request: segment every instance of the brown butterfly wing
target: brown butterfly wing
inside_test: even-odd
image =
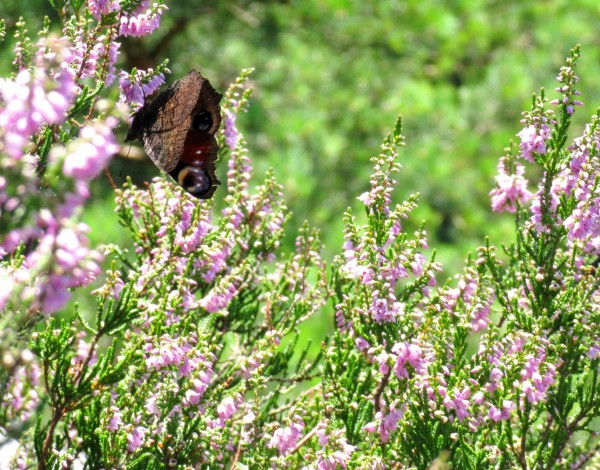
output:
[[[222,95],[214,90],[210,83],[196,71],[191,71],[183,78],[175,82],[158,95],[156,99],[136,113],[126,140],[140,139],[150,157],[158,168],[168,173],[187,191],[196,197],[207,198],[214,193],[214,185],[220,184],[215,174],[215,162],[217,158],[218,145],[214,136],[219,129],[221,118],[219,103]]]

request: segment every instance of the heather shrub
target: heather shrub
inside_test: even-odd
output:
[[[164,81],[168,63],[151,70],[118,70],[119,37],[152,34],[166,10],[162,3],[91,1],[62,8],[62,35],[53,35],[47,27],[34,42],[20,21],[13,76],[1,81],[0,136],[0,353],[0,428],[14,468],[381,468],[593,468],[598,463],[600,276],[597,267],[600,254],[600,114],[593,116],[580,137],[570,143],[567,133],[578,102],[575,47],[558,76],[557,98],[549,102],[542,90],[523,117],[519,143],[511,145],[499,162],[496,186],[490,193],[492,210],[510,213],[515,222],[514,238],[499,248],[486,243],[466,260],[461,274],[438,286],[443,268],[428,245],[426,225],[410,234],[403,227],[418,203],[418,195],[396,204],[394,187],[404,140],[400,118],[374,158],[369,190],[357,198],[362,214],[351,208],[343,215],[345,243],[332,263],[325,263],[318,233],[307,224],[296,236],[295,251],[281,249],[288,215],[284,191],[271,173],[257,182],[237,118],[252,102],[247,70],[229,87],[223,101],[220,165],[227,166],[227,182],[211,200],[198,202],[163,176],[140,188],[130,182],[115,191],[115,219],[131,237],[131,244],[90,246],[82,216],[91,197],[90,183],[119,149],[115,131]],[[332,328],[315,349],[301,337],[301,326],[314,315],[330,315]],[[225,207],[217,212],[215,198],[223,199]]]

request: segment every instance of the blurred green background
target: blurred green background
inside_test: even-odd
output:
[[[493,188],[498,158],[519,130],[520,113],[530,107],[531,93],[544,86],[552,100],[555,77],[570,49],[580,42],[583,54],[579,68],[581,96],[587,107],[576,115],[573,135],[580,133],[584,122],[600,102],[600,3],[596,0],[534,2],[478,0],[453,1],[327,0],[257,1],[245,0],[169,1],[161,29],[152,37],[123,42],[120,68],[155,66],[169,57],[173,81],[194,67],[202,71],[218,90],[224,91],[244,67],[256,67],[252,80],[255,91],[249,112],[240,118],[257,174],[256,185],[270,166],[283,186],[287,203],[293,213],[287,246],[291,250],[296,228],[306,220],[321,229],[329,260],[342,246],[342,214],[348,206],[360,207],[356,197],[369,188],[370,157],[378,152],[379,145],[399,114],[403,116],[407,145],[400,158],[403,166],[396,195],[398,202],[414,191],[422,194],[420,207],[405,228],[412,231],[423,221],[440,258],[451,274],[461,268],[466,253],[482,243],[487,234],[496,243],[511,240],[512,218],[490,213],[488,193]],[[11,71],[14,24],[20,14],[26,18],[34,32],[45,14],[56,20],[56,15],[45,0],[2,0],[0,16],[6,19],[10,31],[0,53],[0,71],[5,75]],[[114,243],[126,238],[115,218],[109,183],[101,177],[86,220],[92,225],[92,241]],[[117,182],[130,175],[139,183],[159,173],[150,161],[114,160],[110,169]],[[223,188],[214,195],[220,206],[224,192]],[[223,163],[218,172],[224,182],[226,169]]]

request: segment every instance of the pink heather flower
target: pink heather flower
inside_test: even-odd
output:
[[[8,419],[22,422],[28,420],[32,413],[39,404],[39,397],[36,391],[36,387],[40,384],[40,380],[41,373],[38,364],[32,361],[32,354],[30,350],[25,350],[22,356],[27,364],[18,366],[13,370],[6,386],[2,404]]]
[[[87,248],[88,242],[85,233],[88,229],[83,223],[73,227],[57,228],[57,222],[48,211],[41,211],[37,227],[41,230],[38,234],[39,242],[35,250],[28,254],[23,265],[32,270],[45,270],[46,274],[23,282],[33,282],[33,288],[31,292],[39,302],[35,305],[46,313],[54,313],[65,305],[70,297],[69,289],[86,285],[93,281],[99,273],[100,269],[97,263],[102,257],[98,253]],[[46,230],[45,234],[42,229]]]
[[[335,314],[336,324],[336,325],[341,332],[345,332],[347,329],[347,325],[343,310],[342,309],[343,306],[344,305],[340,304],[336,306],[337,309]],[[0,289],[0,308],[2,308],[2,304],[1,299],[2,299],[1,286]]]
[[[113,12],[120,10],[120,5],[118,0],[88,0],[88,7],[91,14],[99,21],[101,21],[101,17],[108,15]]]
[[[358,336],[355,340],[355,344],[358,351],[366,351],[370,346],[368,342],[363,338]]]
[[[232,152],[237,147],[239,139],[239,133],[237,129],[236,122],[237,115],[229,109],[225,109],[224,113],[225,115],[225,128],[224,132],[225,136],[225,143]]]
[[[119,148],[112,130],[111,124],[117,124],[108,119],[105,123],[97,121],[92,124],[87,125],[81,129],[79,138],[71,142],[66,150],[66,157],[64,158],[63,171],[66,176],[76,179],[86,181],[92,179],[98,175],[111,156],[117,152]]]
[[[152,68],[146,71],[137,70],[134,76],[123,71],[119,73],[119,80],[121,91],[121,100],[130,104],[134,108],[138,108],[144,105],[145,98],[153,94],[165,82],[163,73],[155,73]]]
[[[396,301],[394,295],[390,292],[388,294],[390,298],[377,298],[373,299],[370,310],[370,314],[375,321],[380,323],[387,322],[395,322],[398,316],[403,316],[405,309],[405,304]]]
[[[234,282],[229,284],[230,285],[218,286],[212,289],[199,303],[208,313],[215,313],[226,308],[236,294],[238,289]]]
[[[144,407],[146,411],[150,414],[161,417],[161,412],[158,406],[157,400],[157,396],[152,395],[148,398],[145,403]]]
[[[235,413],[238,409],[238,405],[234,400],[233,396],[228,396],[219,404],[217,408],[217,412],[219,420],[221,427],[225,426],[225,422],[231,418]]]
[[[495,422],[499,422],[501,420],[508,420],[510,417],[510,412],[517,407],[512,401],[508,400],[504,400],[501,409],[500,409],[495,406],[491,407],[488,413],[488,417]]]
[[[66,46],[60,41],[48,39],[49,44],[43,41],[40,45],[40,57],[47,46],[57,51],[52,62],[60,59],[65,61],[57,64],[51,63],[46,63],[45,59],[38,60],[40,67],[36,68],[32,72],[26,69],[21,71],[14,80],[0,80],[0,94],[5,105],[0,114],[0,127],[3,131],[4,150],[14,158],[20,158],[23,154],[24,148],[31,136],[38,132],[43,124],[61,124],[66,118],[66,113],[75,95],[74,73],[67,64],[67,57]],[[55,67],[46,71],[46,68]]]
[[[410,264],[411,268],[412,271],[415,276],[420,276],[424,271],[424,267],[427,263],[427,259],[425,257],[422,253],[416,253],[414,256],[413,260]]]
[[[342,429],[338,430],[328,431],[326,423],[321,422],[318,426],[316,433],[318,437],[319,444],[324,448],[317,452],[316,469],[333,470],[340,467],[345,469],[354,451],[354,446],[348,444]]]
[[[519,162],[515,162],[515,174],[509,174],[506,169],[505,165],[506,161],[504,157],[498,162],[498,171],[499,175],[496,178],[497,187],[490,192],[492,209],[497,212],[515,212],[518,205],[523,205],[531,199],[532,195],[527,188],[527,180],[523,177],[525,170],[523,165]]]
[[[502,411],[498,408],[494,406],[491,406],[488,412],[488,417],[495,422],[499,422],[502,418]]]
[[[473,403],[480,405],[482,404],[485,398],[485,394],[481,391],[479,391],[473,395],[472,400]]]
[[[470,404],[470,400],[471,390],[466,386],[461,390],[454,389],[453,398],[446,396],[443,401],[444,405],[447,410],[454,410],[457,418],[459,422],[461,422],[470,415],[468,408]]]
[[[134,428],[132,432],[127,436],[127,448],[129,452],[133,452],[143,444],[144,438],[148,430],[143,427],[139,426]]]
[[[160,339],[158,346],[156,346],[149,341],[144,348],[147,354],[146,363],[147,367],[158,370],[167,368],[172,365],[178,365],[182,364],[186,354],[192,347],[182,339],[175,339],[165,334]]]
[[[587,353],[588,358],[592,360],[596,359],[600,357],[600,341],[597,340],[596,342],[597,343],[592,345],[589,349]]]
[[[530,220],[535,229],[538,233],[546,233],[550,231],[550,228],[543,219],[542,199],[544,196],[544,188],[542,184],[540,184],[538,191],[533,198],[530,207],[532,214]],[[552,218],[552,222],[558,224],[562,223],[561,219],[556,213],[559,202],[558,198],[554,191],[554,184],[553,186],[553,190],[549,195],[549,207],[547,208],[548,212],[547,216]]]
[[[275,430],[272,437],[266,445],[270,448],[277,448],[280,454],[285,455],[294,449],[302,434],[302,432],[305,426],[304,421],[300,418],[296,418],[296,420],[287,427],[281,427]]]
[[[490,321],[489,316],[491,312],[491,308],[489,303],[485,304],[478,303],[475,306],[472,313],[471,323],[472,331],[474,332],[478,332],[482,331],[487,328]]]
[[[10,297],[15,285],[13,277],[5,267],[0,266],[0,310],[3,310]]]
[[[391,409],[389,413],[385,415],[382,411],[375,414],[375,421],[369,423],[363,427],[364,430],[370,433],[378,432],[382,442],[388,442],[391,433],[396,430],[398,421],[403,417],[403,409]]]
[[[189,392],[190,404],[195,405],[199,404],[199,399],[203,396],[207,389],[210,384],[213,374],[212,369],[201,372],[198,376],[198,378],[194,378],[191,382],[192,388]]]
[[[365,192],[356,198],[360,201],[366,206],[368,207],[372,205],[374,201],[374,197],[372,193],[370,192]]]
[[[409,374],[406,366],[407,364],[413,367],[418,374],[422,374],[426,372],[426,366],[423,355],[423,351],[418,345],[410,344],[406,342],[396,343],[392,348],[392,353],[396,354],[396,361],[394,367],[394,373],[399,378],[409,378]]]
[[[540,129],[533,125],[530,125],[522,130],[517,135],[521,138],[520,149],[522,158],[532,163],[534,162],[533,153],[544,154],[546,153],[545,141],[550,137],[550,130],[546,124],[542,124]]]
[[[167,8],[166,6],[158,3],[155,3],[151,9],[145,10],[148,2],[142,2],[137,11],[130,14],[123,14],[121,17],[119,33],[122,36],[132,36],[139,37],[150,34],[159,27],[162,14]]]
[[[99,64],[106,68],[106,73],[105,86],[110,86],[113,82],[115,78],[115,64],[117,60],[120,43],[115,41],[108,42],[108,50],[107,52],[106,37],[102,36],[86,39],[80,36],[75,38],[74,43],[71,49],[73,53],[72,66],[77,70],[80,78],[94,77],[98,69]],[[108,58],[107,62],[104,58]]]
[[[112,405],[111,410],[113,414],[111,418],[107,427],[108,430],[112,432],[116,432],[119,428],[120,429],[123,424],[122,418],[120,410],[116,407]]]

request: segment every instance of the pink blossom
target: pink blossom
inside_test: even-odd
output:
[[[498,165],[498,176],[496,176],[496,188],[491,191],[490,194],[492,201],[492,210],[499,212],[507,211],[514,213],[519,205],[523,205],[531,199],[532,195],[527,188],[527,180],[523,177],[525,170],[522,164],[515,162],[515,174],[509,174],[506,168],[506,158],[501,158]]]
[[[285,455],[294,449],[302,434],[302,432],[305,426],[304,421],[300,418],[296,418],[289,426],[277,428],[266,445],[270,448],[277,448],[280,454]]]
[[[130,14],[125,14],[121,15],[119,34],[123,36],[133,36],[138,37],[150,34],[159,27],[162,14],[168,8],[164,5],[155,3],[151,9],[144,10],[145,6],[143,1],[137,11]]]
[[[237,129],[236,123],[236,119],[237,115],[229,109],[225,109],[224,116],[225,114],[225,128],[224,132],[225,136],[225,142],[230,151],[234,151],[238,144],[239,138],[239,133]]]
[[[369,423],[363,427],[364,430],[370,433],[378,432],[382,442],[388,442],[391,433],[396,430],[398,421],[401,419],[404,413],[401,409],[391,409],[389,413],[385,414],[381,412],[377,412],[375,415],[375,421]]]
[[[144,407],[148,413],[152,414],[156,416],[160,416],[161,412],[158,406],[157,400],[156,396],[152,395],[147,399]]]
[[[445,397],[443,403],[447,410],[453,410],[456,414],[457,419],[461,422],[471,414],[468,409],[470,405],[470,399],[471,391],[468,387],[464,387],[462,390],[455,389],[452,397],[448,396]]]
[[[182,339],[175,339],[166,334],[161,337],[159,342],[156,346],[152,343],[147,343],[146,348],[146,363],[148,367],[158,370],[166,368],[172,365],[178,365],[182,364],[186,353],[191,349],[189,344]]]
[[[540,128],[533,125],[526,127],[517,134],[521,138],[520,149],[522,158],[532,163],[534,162],[533,153],[544,154],[546,153],[545,141],[550,138],[550,130],[546,124],[542,124]]]
[[[41,40],[39,47],[37,61],[38,66],[31,71],[27,69],[21,70],[14,80],[1,80],[0,93],[5,105],[0,112],[0,127],[5,151],[14,158],[21,158],[25,147],[31,136],[38,132],[43,124],[60,124],[67,118],[66,113],[75,95],[74,71],[68,65],[70,55],[65,41],[52,38]],[[48,48],[52,53],[46,54]]]
[[[354,447],[348,443],[341,429],[338,430],[328,431],[326,423],[321,422],[318,426],[316,433],[318,438],[319,443],[323,448],[317,452],[316,468],[324,470],[334,470],[339,467],[346,468],[354,451]]]
[[[111,409],[113,413],[108,425],[107,424],[107,429],[112,432],[114,432],[121,428],[123,424],[122,418],[120,410],[116,407],[112,406]]]
[[[134,452],[138,448],[143,445],[144,438],[148,430],[143,427],[139,426],[135,427],[131,433],[127,435],[127,448],[129,452]]]
[[[123,71],[119,73],[119,78],[121,93],[121,100],[131,104],[134,108],[138,108],[144,105],[146,97],[151,95],[165,82],[163,72],[157,73],[152,68],[145,71],[136,69],[135,73],[129,74]]]
[[[472,314],[471,323],[472,331],[477,332],[484,331],[482,330],[486,329],[490,321],[489,316],[491,312],[491,307],[489,303],[485,304],[478,303],[474,307]]]
[[[221,285],[214,288],[198,303],[209,313],[214,313],[222,310],[227,307],[227,306],[236,294],[238,289],[234,282],[228,285]]]
[[[363,338],[361,337],[357,337],[355,340],[355,344],[358,351],[366,351],[370,346],[368,342]]]
[[[217,406],[217,412],[219,420],[221,427],[225,426],[225,422],[231,418],[238,409],[238,405],[234,400],[233,396],[228,396]]]
[[[105,122],[96,121],[95,123],[87,125],[81,129],[79,138],[71,142],[66,150],[66,156],[64,157],[63,170],[65,175],[75,179],[87,181],[97,176],[112,155],[118,151],[118,146],[110,125]],[[60,158],[60,153],[54,153],[53,158]],[[112,124],[112,120],[108,123]]]
[[[120,11],[120,5],[118,0],[88,0],[88,7],[92,15],[99,21],[101,21],[102,17],[108,15],[113,12]]]
[[[409,373],[406,366],[409,365],[414,368],[418,374],[422,374],[426,372],[426,366],[423,355],[423,350],[417,345],[404,342],[400,343],[396,343],[392,348],[392,352],[397,355],[394,367],[394,374],[399,378],[409,378]]]

